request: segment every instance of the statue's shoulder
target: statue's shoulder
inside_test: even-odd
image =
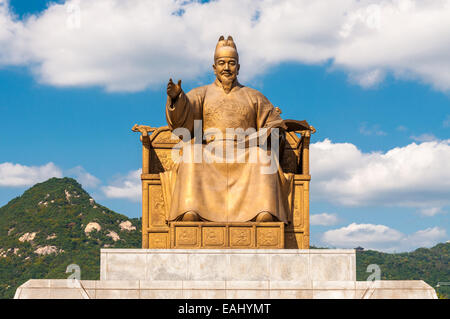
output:
[[[205,94],[207,89],[210,85],[205,85],[203,86],[197,87],[192,89],[187,93],[190,95],[203,95]]]
[[[262,95],[262,93],[255,89],[248,86],[247,86],[240,84],[240,88],[246,92],[253,94]]]
[[[241,90],[250,96],[254,98],[257,98],[265,101],[268,100],[261,92],[253,88],[247,86],[241,85]]]

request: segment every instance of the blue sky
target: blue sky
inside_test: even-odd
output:
[[[311,157],[325,160],[312,164],[311,215],[315,216],[311,228],[312,244],[333,247],[353,247],[357,245],[390,251],[410,250],[422,246],[429,246],[449,239],[450,186],[447,179],[450,175],[450,81],[446,76],[450,62],[445,56],[440,62],[444,71],[438,69],[433,73],[435,60],[450,53],[448,40],[443,47],[433,47],[423,56],[434,56],[430,62],[417,54],[405,57],[409,64],[387,57],[375,63],[373,57],[364,57],[364,50],[359,50],[354,58],[342,58],[354,53],[337,51],[326,56],[314,58],[333,46],[335,41],[319,38],[332,31],[312,29],[311,38],[294,35],[292,41],[307,42],[319,52],[310,56],[295,55],[296,46],[275,52],[266,47],[267,57],[253,51],[263,49],[243,45],[241,63],[242,83],[260,90],[275,105],[282,109],[284,118],[305,119],[318,130],[312,139]],[[182,78],[184,91],[213,81],[208,56],[212,54],[218,33],[214,29],[198,38],[201,53],[191,53],[183,43],[184,52],[173,54],[172,44],[165,48],[165,38],[152,38],[150,49],[138,38],[135,51],[122,52],[121,45],[127,35],[119,32],[111,42],[104,42],[99,35],[88,49],[76,47],[78,35],[67,45],[47,27],[58,20],[59,10],[46,11],[46,2],[13,0],[1,14],[10,18],[13,37],[0,35],[0,166],[0,206],[5,204],[36,182],[53,175],[67,175],[77,177],[96,200],[109,208],[132,217],[140,216],[139,196],[117,197],[108,192],[108,186],[137,190],[140,182],[133,177],[141,164],[141,149],[138,135],[130,130],[135,123],[157,126],[164,126],[165,87],[168,77]],[[139,24],[134,25],[127,14],[131,8],[113,8],[110,16],[116,18],[123,14],[133,34],[139,33]],[[198,8],[188,4],[183,7],[186,12],[178,21],[181,25],[195,25],[188,20]],[[416,6],[402,10],[411,13],[435,14],[436,8]],[[239,51],[249,34],[235,30],[234,36]],[[96,11],[81,0],[81,12],[85,18]],[[267,17],[267,9],[262,3],[259,9],[262,25]],[[361,5],[346,1],[349,12],[361,10]],[[49,48],[66,52],[65,58],[58,60]],[[92,69],[101,70],[100,76],[75,72]],[[87,23],[80,28],[94,34],[99,30]],[[16,45],[21,36],[31,43],[29,47]],[[168,31],[176,40],[185,31]],[[374,31],[382,39],[386,31],[382,28]],[[47,173],[41,171],[47,163],[54,163]],[[116,61],[134,65],[124,69]],[[60,2],[61,8],[77,2]],[[245,2],[244,10],[251,10],[253,5]],[[97,0],[107,6],[113,0]],[[346,182],[335,181],[341,173]],[[296,1],[284,1],[290,5],[297,5]],[[5,163],[16,166],[14,172]],[[396,55],[402,48],[393,48]],[[28,30],[27,38],[21,27]],[[135,53],[141,49],[149,53]],[[101,58],[93,59],[100,52]],[[322,11],[318,8],[318,20]]]

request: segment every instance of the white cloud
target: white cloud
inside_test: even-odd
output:
[[[139,168],[138,170],[129,172],[126,176],[117,178],[111,185],[106,186],[102,188],[103,193],[109,198],[121,198],[128,199],[134,201],[140,201],[142,193],[140,177],[141,171]]]
[[[419,144],[413,143],[403,147],[396,147],[384,153],[380,152],[363,153],[355,145],[348,143],[333,143],[326,138],[324,141],[311,144],[311,174],[313,179],[311,183],[311,195],[313,199],[327,200],[338,204],[352,206],[375,205],[382,205],[412,207],[419,209],[426,209],[432,207],[443,207],[450,204],[450,140],[427,142]]]
[[[0,186],[7,187],[17,187],[30,186],[35,184],[46,180],[53,177],[62,177],[63,175],[61,169],[59,168],[51,162],[41,166],[28,166],[6,162],[0,164]]]
[[[386,136],[387,134],[387,133],[381,130],[378,124],[375,124],[370,126],[369,127],[367,122],[364,122],[360,124],[360,126],[359,130],[361,134],[369,136],[371,135],[382,136]]]
[[[422,214],[426,216],[433,216],[440,213],[444,213],[444,210],[443,212],[442,207],[425,207],[421,209],[420,210],[421,214]]]
[[[51,162],[41,166],[28,166],[6,162],[4,163],[0,163],[0,186],[5,187],[17,187],[30,186],[47,180],[53,177],[60,178],[64,176],[70,176],[74,178],[84,186],[82,187],[96,187],[100,184],[100,180],[86,171],[83,167],[77,166],[68,170],[63,170]]]
[[[383,225],[361,224],[353,223],[349,225],[338,229],[326,231],[323,235],[322,240],[326,243],[338,246],[339,247],[355,247],[358,245],[365,245],[365,247],[370,248],[367,246],[375,242],[377,243],[394,242],[399,240],[404,236],[400,232]]]
[[[421,247],[430,247],[445,239],[447,236],[445,229],[438,227],[429,228],[421,230],[409,235],[404,234],[396,230],[384,225],[362,224],[351,223],[353,224],[337,229],[327,231],[322,236],[322,242],[334,247],[345,248],[352,248],[361,246],[367,249],[372,249],[393,252],[409,251]]]
[[[312,225],[329,226],[334,225],[338,223],[338,218],[336,214],[322,213],[318,214],[311,214],[310,217],[310,224]]]
[[[358,73],[350,73],[350,81],[358,84],[364,88],[370,88],[375,87],[384,80],[385,74],[386,73],[379,69]]]
[[[406,246],[412,247],[415,243],[417,247],[430,247],[442,241],[447,238],[446,230],[440,227],[434,227],[420,230],[412,234],[413,235],[406,236],[405,241],[408,242],[412,242],[408,245],[407,243]]]
[[[84,168],[80,166],[77,166],[68,170],[66,173],[67,176],[73,176],[83,187],[92,188],[97,187],[101,182],[98,178],[87,172]]]
[[[241,72],[244,81],[266,71],[269,67],[287,61],[308,64],[322,64],[332,60],[332,67],[348,71],[350,79],[365,87],[377,85],[387,73],[403,79],[417,79],[444,91],[450,90],[450,10],[450,0],[351,0],[329,1],[289,0],[219,0],[202,4],[196,1],[138,0],[131,1],[111,0],[69,0],[64,4],[51,3],[48,9],[38,15],[33,15],[22,21],[12,16],[5,0],[0,1],[0,65],[28,65],[41,82],[57,86],[80,86],[99,85],[111,91],[136,91],[158,84],[170,77],[196,79],[211,68],[213,50],[219,35],[233,34],[241,55]]]
[[[429,133],[425,133],[418,136],[413,136],[409,137],[413,140],[417,142],[427,142],[436,141],[439,139],[433,134]]]

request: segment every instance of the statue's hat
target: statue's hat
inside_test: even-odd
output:
[[[214,60],[216,60],[219,56],[223,57],[225,56],[234,57],[238,60],[240,59],[239,58],[236,46],[232,37],[230,36],[225,40],[224,36],[222,34],[219,39],[215,49]]]

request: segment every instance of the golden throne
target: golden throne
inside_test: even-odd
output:
[[[286,137],[281,158],[281,166],[284,172],[294,174],[292,188],[289,197],[290,209],[287,226],[282,222],[256,222],[232,223],[167,221],[170,204],[164,197],[161,181],[160,173],[172,169],[175,164],[172,159],[172,149],[180,140],[173,137],[168,126],[156,128],[140,125],[134,125],[132,131],[141,133],[141,141],[143,146],[142,159],[142,248],[241,248],[276,248],[309,249],[309,183],[311,178],[309,171],[309,146],[311,133],[315,133],[315,129],[305,121],[283,120],[287,127]]]

